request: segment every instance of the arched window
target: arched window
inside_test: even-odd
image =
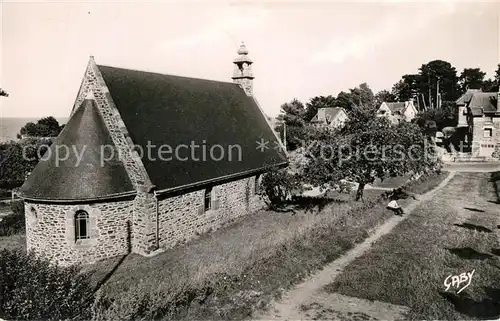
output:
[[[89,215],[86,211],[80,210],[75,213],[75,239],[78,240],[84,239],[88,239],[90,238],[89,219]]]
[[[37,216],[37,212],[34,206],[31,206],[30,209],[31,216],[32,214],[35,219]]]

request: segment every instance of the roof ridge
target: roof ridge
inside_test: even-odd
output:
[[[215,80],[206,78],[194,77],[190,77],[173,74],[162,73],[158,72],[143,70],[127,68],[113,66],[97,64],[98,69],[99,68],[103,67],[123,70],[135,72],[140,72],[144,73],[160,75],[165,76],[175,77],[187,79],[191,79],[207,81],[222,83],[230,84],[238,86],[240,85],[231,81],[227,81]]]

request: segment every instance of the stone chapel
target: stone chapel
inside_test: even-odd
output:
[[[90,57],[69,121],[20,189],[19,194],[25,201],[27,249],[44,256],[61,265],[88,263],[115,256],[131,253],[146,255],[184,243],[199,235],[216,229],[260,208],[263,204],[257,194],[261,175],[270,167],[287,165],[286,153],[259,106],[252,92],[253,77],[247,47],[242,43],[235,57],[233,82],[225,82],[185,77],[99,65]]]

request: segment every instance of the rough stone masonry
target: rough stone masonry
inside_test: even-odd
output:
[[[218,204],[218,208],[213,208],[207,211],[202,211],[205,193],[204,189],[173,197],[156,196],[152,193],[140,194],[133,199],[74,205],[41,204],[25,201],[27,249],[44,256],[61,265],[69,265],[77,263],[91,263],[108,258],[129,253],[147,254],[158,247],[166,249],[185,243],[204,233],[217,230],[242,216],[257,210],[263,206],[263,202],[255,192],[255,176],[215,186],[213,204]],[[90,214],[90,239],[75,241],[75,215],[78,210],[83,210]],[[132,229],[132,222],[136,222],[137,226]],[[146,207],[150,211],[142,211]],[[150,204],[149,208],[145,203]]]

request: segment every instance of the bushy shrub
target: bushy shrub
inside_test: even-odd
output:
[[[1,218],[0,223],[0,236],[8,236],[16,234],[25,234],[25,224],[24,205],[24,201],[15,201],[10,204],[13,213],[5,216]]]
[[[10,189],[6,189],[0,188],[0,199],[9,198],[11,197],[12,193]]]
[[[24,234],[25,232],[25,217],[23,213],[23,215],[15,214],[15,213],[3,217],[1,221],[0,222],[0,236],[8,236],[16,234]]]
[[[497,197],[497,203],[500,203],[500,172],[493,172],[490,180],[493,184]]]
[[[16,234],[25,234],[25,222],[24,207],[24,203],[21,199],[10,203],[12,214],[2,217],[0,221],[0,236],[8,236]]]
[[[283,208],[286,205],[291,201],[293,195],[296,194],[301,193],[303,189],[301,177],[297,174],[293,174],[287,169],[281,169],[275,167],[267,169],[268,170],[262,179],[261,188],[259,193],[264,199],[269,207],[274,210]]]
[[[24,201],[22,200],[16,200],[12,202],[11,201],[10,205],[12,212],[17,215],[23,215],[23,217],[25,213],[24,208]]]
[[[62,268],[52,264],[45,260],[31,253],[27,255],[19,251],[5,249],[0,251],[0,318],[11,320],[90,320],[90,309],[93,299],[93,291],[89,284],[88,277],[84,274],[80,274],[77,267]]]

